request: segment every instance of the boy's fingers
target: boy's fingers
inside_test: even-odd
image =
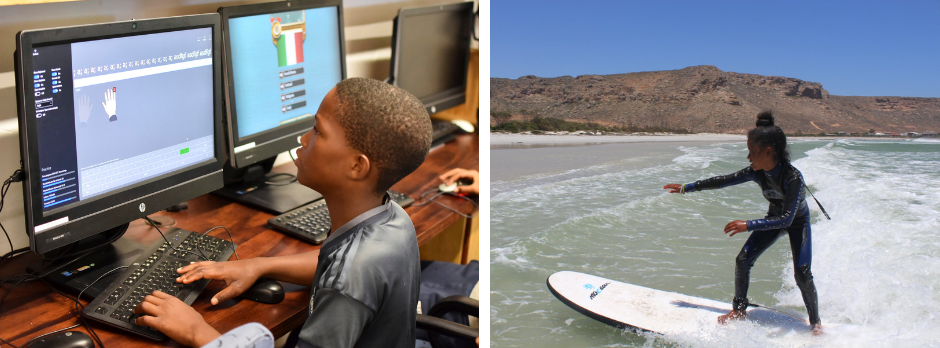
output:
[[[206,261],[202,262],[197,262],[191,263],[178,269],[177,272],[183,274],[184,274],[195,268],[213,263],[215,263],[211,261]]]
[[[242,288],[241,282],[236,281],[230,284],[225,288],[217,293],[210,301],[211,305],[216,305],[219,303],[234,297],[242,293]]]
[[[154,290],[151,295],[161,300],[165,300],[173,296],[159,290]]]
[[[449,184],[454,181],[455,177],[454,175],[444,174],[446,175],[442,175],[438,178],[442,181],[447,184]]]
[[[140,326],[153,327],[154,323],[156,322],[156,318],[155,318],[151,316],[141,316],[136,319],[135,320],[135,324]]]
[[[179,282],[187,284],[203,279],[220,279],[220,273],[216,267],[211,267],[211,265],[207,265],[203,266],[198,266],[180,277],[179,278]]]
[[[140,302],[142,303],[138,306],[134,308],[133,313],[137,315],[144,314],[155,314],[157,307],[156,305],[150,302]]]
[[[451,176],[455,175],[461,171],[461,169],[459,168],[454,168],[444,173],[442,176]]]

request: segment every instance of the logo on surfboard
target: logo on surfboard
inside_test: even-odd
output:
[[[602,293],[605,288],[611,283],[609,282],[602,284],[599,288],[591,293],[589,297],[592,300],[598,295]]]
[[[594,289],[594,286],[590,284],[585,284],[584,287],[585,289],[590,290]]]

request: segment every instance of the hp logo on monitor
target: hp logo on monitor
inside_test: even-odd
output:
[[[141,212],[145,212],[146,208],[146,205],[144,203],[140,203],[139,207],[139,211]]]

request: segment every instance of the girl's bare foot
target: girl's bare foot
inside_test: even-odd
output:
[[[746,311],[741,311],[733,310],[728,313],[720,316],[718,318],[718,322],[721,324],[726,324],[727,321],[732,320],[737,320],[744,319],[746,316]]]
[[[813,335],[818,337],[824,334],[823,328],[820,322],[812,326],[812,331]]]

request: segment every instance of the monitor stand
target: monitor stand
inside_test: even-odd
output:
[[[65,289],[76,295],[81,293],[83,297],[90,300],[98,296],[122,271],[116,271],[98,281],[98,278],[117,267],[129,265],[143,252],[144,246],[127,238],[120,238],[113,242],[101,247],[83,258],[70,262],[76,257],[63,257],[64,261],[51,264],[41,263],[28,266],[27,271],[32,273],[55,268],[59,270],[43,277],[45,281],[58,288]],[[117,237],[125,232],[129,224],[125,224],[78,242],[72,249],[81,250],[87,250]],[[46,253],[43,259],[56,257]]]
[[[217,195],[274,215],[279,215],[311,202],[322,198],[321,194],[295,181],[283,184],[269,184],[265,182],[269,178],[278,182],[282,182],[280,178],[264,175],[273,167],[274,157],[243,169],[235,169],[227,165],[224,170],[230,172],[226,174],[226,183],[224,187],[212,193]],[[242,180],[230,179],[237,176]]]

